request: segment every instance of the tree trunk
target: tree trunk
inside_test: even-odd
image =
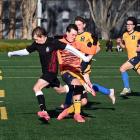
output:
[[[35,24],[35,20],[33,18],[36,8],[37,2],[37,0],[23,0],[21,7],[22,11],[23,26],[22,34],[22,38],[25,39],[31,39],[32,37],[31,38],[32,29],[33,29],[35,25],[33,24]]]
[[[122,22],[126,14],[130,9],[138,0],[119,0],[115,1],[111,0],[86,0],[89,6],[90,11],[91,15],[92,18],[97,27],[98,27],[101,34],[102,39],[106,39],[110,38],[110,31],[114,29],[118,24],[121,20]]]
[[[3,11],[3,0],[0,0],[0,38],[1,40],[3,36],[2,33],[3,35],[2,30],[3,30],[2,23]]]
[[[15,20],[16,8],[16,0],[11,0],[10,3],[10,19],[9,32],[9,39],[14,39],[15,35],[15,22],[16,24]]]
[[[101,32],[102,39],[107,40],[109,40],[110,36],[110,35],[109,31],[105,30],[102,29]]]

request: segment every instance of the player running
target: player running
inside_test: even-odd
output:
[[[120,94],[121,95],[126,95],[131,92],[129,81],[129,77],[127,71],[131,69],[134,69],[139,75],[140,73],[140,32],[135,31],[135,29],[137,25],[137,21],[135,17],[128,17],[127,21],[126,22],[126,27],[127,31],[123,34],[123,41],[120,43],[121,47],[126,49],[128,57],[128,61],[124,62],[120,68],[120,70],[122,78],[124,88],[123,89]]]

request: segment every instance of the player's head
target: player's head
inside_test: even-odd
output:
[[[130,32],[134,31],[136,26],[137,26],[137,19],[134,17],[128,17],[126,23],[126,27],[128,32]]]
[[[75,25],[76,24],[78,28],[78,33],[80,33],[84,32],[86,26],[86,22],[85,19],[79,16],[77,16],[74,21]]]
[[[43,28],[38,26],[38,27],[35,28],[32,33],[32,37],[36,43],[40,44],[44,44],[46,40],[47,34],[46,30]]]
[[[77,35],[78,31],[78,27],[74,24],[69,24],[66,29],[66,39],[70,42],[76,41],[75,40],[75,39]]]

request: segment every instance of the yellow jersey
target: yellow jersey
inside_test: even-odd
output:
[[[84,42],[87,46],[88,41],[89,42],[93,43],[93,40],[91,36],[91,33],[87,32],[83,32],[83,33],[77,35],[76,38],[77,41]]]
[[[129,34],[127,33],[129,32],[125,32],[123,35],[123,39],[125,43],[126,51],[127,49],[128,59],[134,58],[133,57],[137,56],[137,54],[136,50],[138,45],[138,41],[140,38],[140,32],[134,31],[133,33]]]

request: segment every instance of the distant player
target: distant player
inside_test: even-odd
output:
[[[123,41],[120,43],[121,47],[126,49],[128,57],[128,61],[127,61],[123,64],[122,65],[120,68],[120,70],[122,78],[124,88],[123,89],[120,94],[121,95],[125,95],[129,93],[131,93],[131,91],[129,81],[129,77],[127,71],[127,70],[134,69],[139,75],[140,73],[140,40],[139,42],[140,38],[140,32],[135,31],[135,27],[137,26],[137,21],[135,17],[128,17],[127,21],[126,22],[126,27],[127,31],[123,34]]]

